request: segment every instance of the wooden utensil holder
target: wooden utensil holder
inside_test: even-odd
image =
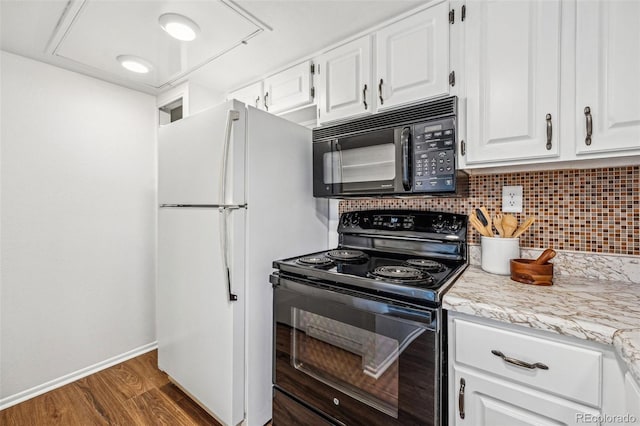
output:
[[[544,286],[548,286],[552,285],[553,275],[553,263],[535,264],[533,259],[512,259],[510,263],[511,279],[520,283]]]

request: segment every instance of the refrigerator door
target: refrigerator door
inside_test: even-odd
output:
[[[158,196],[160,205],[238,205],[245,204],[244,166],[245,157],[246,108],[243,103],[233,100],[159,128],[158,139],[159,148],[158,169]],[[226,183],[226,191],[222,190],[222,183]]]
[[[236,425],[244,419],[245,393],[245,352],[244,255],[244,231],[245,209],[221,211],[215,208],[160,208],[159,213],[158,258],[158,301],[157,310],[159,367],[222,423],[226,425]],[[229,237],[227,250],[233,291],[238,297],[238,301],[229,301],[226,279],[227,271],[223,268],[221,238],[221,219],[227,214]]]
[[[248,207],[247,212],[246,283],[247,341],[247,426],[262,426],[272,418],[272,395],[271,391],[273,364],[272,304],[273,290],[268,282],[273,260],[319,251],[327,248],[327,226],[328,204],[326,199],[314,199],[312,185],[312,171],[310,167],[312,156],[312,139],[311,130],[249,106],[247,113],[247,191]]]

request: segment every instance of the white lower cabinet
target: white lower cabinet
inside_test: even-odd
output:
[[[627,372],[625,375],[625,407],[627,411],[629,418],[633,417],[638,424],[640,424],[640,384],[636,382],[631,373]]]
[[[536,425],[624,424],[616,420],[640,408],[640,393],[635,383],[624,376],[624,367],[617,358],[612,347],[524,327],[453,312],[448,312],[448,375],[449,425],[500,426]]]
[[[531,426],[572,425],[585,424],[587,418],[597,418],[600,414],[599,410],[523,386],[522,386],[465,368],[461,367],[455,369],[456,397],[454,402],[456,406],[455,418],[450,420],[450,424],[482,426],[515,426],[526,425]]]

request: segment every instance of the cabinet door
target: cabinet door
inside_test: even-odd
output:
[[[431,97],[448,94],[449,84],[449,42],[448,3],[444,2],[432,7],[382,29],[376,33],[376,90],[378,110]]]
[[[640,3],[636,0],[602,1],[578,1],[576,7],[576,96],[577,154],[634,149],[640,151]],[[590,140],[587,136],[588,119],[591,121],[592,134]],[[588,106],[589,112],[584,111]]]
[[[467,113],[467,164],[514,160],[532,159],[558,156],[558,126],[560,94],[560,29],[561,5],[559,0],[542,0],[520,1],[503,0],[499,1],[472,1],[467,3],[465,42],[466,53]]]
[[[601,415],[599,410],[536,391],[466,369],[456,367],[455,374],[455,388],[450,401],[455,407],[454,418],[450,419],[450,425],[493,426],[497,425],[524,426],[578,425],[587,423],[594,424],[593,418]]]
[[[371,77],[371,40],[369,36],[365,36],[330,51],[320,56],[318,60],[319,68],[319,122],[322,123],[334,120],[372,112],[373,104]]]
[[[625,375],[625,405],[627,410],[627,414],[631,415],[640,420],[640,385],[635,380],[631,373],[627,372]]]
[[[229,93],[226,100],[236,99],[245,104],[253,106],[257,108],[264,109],[263,102],[263,83],[264,82],[260,81],[245,87]]]
[[[285,111],[311,104],[313,103],[312,88],[311,61],[306,61],[265,79],[264,82],[264,104],[268,112],[276,113]]]

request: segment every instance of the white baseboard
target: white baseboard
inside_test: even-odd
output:
[[[70,383],[117,364],[151,351],[157,348],[157,341],[141,346],[132,350],[71,373],[52,380],[13,395],[0,399],[0,410],[2,410]]]

